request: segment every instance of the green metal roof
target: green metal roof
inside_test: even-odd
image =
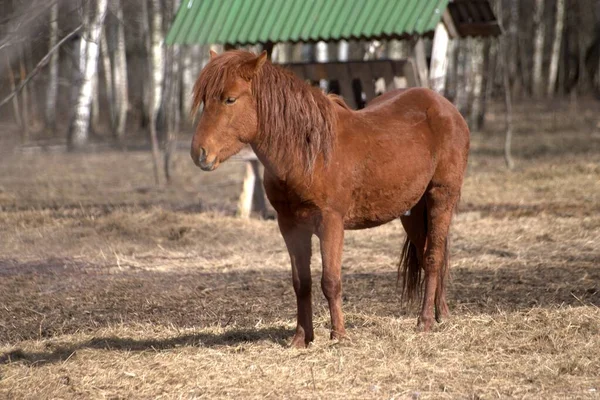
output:
[[[440,20],[449,0],[183,0],[175,19],[166,38],[167,45],[178,44],[228,44],[237,45],[270,42],[288,42],[389,37],[423,34],[434,30],[436,25]]]

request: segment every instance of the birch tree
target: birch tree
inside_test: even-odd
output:
[[[548,79],[548,88],[547,95],[550,97],[554,96],[557,77],[559,58],[560,60],[560,51],[563,33],[565,6],[564,0],[556,0],[556,13],[554,29],[554,35]]]
[[[161,4],[161,0],[152,0],[152,9],[151,44],[150,69],[152,78],[151,81],[151,89],[150,118],[149,122],[150,126],[150,135],[154,168],[155,183],[159,185],[161,181],[159,166],[160,158],[160,152],[157,131],[157,118],[161,105],[163,93],[164,69],[164,61],[163,32],[162,28],[163,24]]]
[[[85,29],[82,39],[85,43],[85,63],[82,82],[79,87],[75,107],[75,111],[70,123],[68,135],[69,148],[74,149],[81,148],[86,144],[89,134],[92,97],[95,95],[94,90],[94,78],[97,74],[98,67],[99,45],[99,41],[102,30],[103,23],[106,15],[108,0],[97,0],[96,4],[94,17]]]
[[[110,118],[110,128],[114,130],[115,126],[115,115],[114,92],[114,88],[113,69],[110,55],[110,51],[108,41],[108,36],[109,32],[105,23],[105,25],[100,40],[100,57],[102,61],[107,102]]]
[[[123,12],[121,0],[114,0],[114,11],[117,19],[116,30],[116,36],[115,51],[113,59],[113,70],[115,109],[115,125],[116,135],[119,140],[123,139],[125,132],[129,100],[126,51],[126,42],[125,40]]]
[[[472,67],[472,91],[471,106],[469,120],[469,124],[473,130],[479,130],[482,124],[483,116],[484,85],[485,58],[484,51],[484,44],[481,39],[471,39],[470,48]]]
[[[45,119],[48,130],[56,130],[56,107],[58,91],[59,54],[58,52],[54,52],[51,57],[49,65],[48,80],[46,93],[45,114]],[[49,48],[52,49],[58,41],[58,19],[59,3],[56,2],[51,6],[50,17]]]
[[[189,46],[182,50],[182,72],[182,89],[183,93],[182,110],[183,114],[190,115],[193,98],[191,94],[194,83],[193,67],[192,66],[193,47]]]
[[[172,45],[167,51],[165,98],[165,102],[164,112],[166,121],[167,141],[165,146],[164,163],[164,171],[167,182],[171,181],[171,167],[173,156],[175,153],[177,145],[177,138],[180,122],[180,80],[181,76],[180,72],[180,50],[179,45]],[[170,19],[173,19],[179,7],[181,0],[171,0],[170,8],[171,12]]]
[[[534,97],[540,97],[544,94],[542,68],[545,33],[544,6],[544,0],[535,0],[535,7],[534,16],[535,28],[534,51],[533,81],[532,86]]]

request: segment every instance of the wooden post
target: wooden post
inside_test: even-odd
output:
[[[428,80],[429,71],[426,59],[425,48],[423,39],[418,39],[414,46],[413,52],[417,71],[420,81],[420,86],[429,87]]]
[[[417,73],[416,68],[412,59],[407,59],[403,66],[403,73],[406,78],[408,88],[409,87],[415,87],[422,86],[422,82],[420,80],[419,74]]]
[[[245,219],[249,219],[253,211],[258,212],[261,216],[265,216],[266,207],[262,182],[259,173],[259,162],[255,157],[246,161],[246,172],[243,184],[242,194],[240,196],[238,204],[238,216]]]
[[[430,88],[443,95],[444,94],[447,65],[447,52],[449,40],[449,35],[444,24],[440,22],[436,28],[432,48],[431,65],[430,69],[429,82]]]

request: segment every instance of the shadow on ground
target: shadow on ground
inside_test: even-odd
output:
[[[285,270],[241,270],[237,272],[161,272],[135,271],[114,273],[103,267],[57,259],[39,263],[21,263],[5,260],[0,262],[0,339],[1,343],[16,343],[23,340],[41,339],[79,332],[94,334],[100,328],[122,324],[151,324],[182,328],[227,327],[240,330],[235,334],[228,333],[223,337],[196,337],[198,342],[217,344],[232,341],[258,340],[272,336],[278,341],[286,336],[285,330],[267,331],[255,335],[253,327],[260,321],[266,325],[278,325],[282,319],[295,319],[295,299],[289,275]],[[592,260],[554,260],[538,266],[523,266],[516,262],[494,270],[472,267],[453,268],[449,289],[449,304],[454,314],[477,313],[493,314],[502,311],[523,311],[535,307],[546,307],[592,305],[600,306],[600,266]],[[343,278],[345,311],[392,318],[404,315],[413,316],[415,310],[402,307],[397,287],[395,266],[390,265],[388,273],[346,273]],[[315,310],[324,309],[326,305],[315,276],[314,293]],[[174,339],[185,342],[195,338]],[[115,341],[111,347],[119,347]]]
[[[15,362],[23,362],[29,365],[39,366],[64,361],[74,356],[81,349],[97,349],[113,351],[157,351],[185,347],[207,347],[230,346],[242,343],[255,342],[268,340],[285,347],[293,333],[292,329],[276,328],[240,329],[225,332],[221,334],[201,333],[179,336],[163,339],[140,339],[113,337],[94,338],[90,340],[67,346],[56,346],[47,351],[35,352],[26,352],[18,349],[0,355],[0,364]]]

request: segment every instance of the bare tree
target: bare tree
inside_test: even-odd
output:
[[[157,131],[157,118],[161,105],[163,94],[164,68],[164,61],[165,57],[163,43],[163,26],[161,0],[152,0],[151,46],[150,69],[152,78],[151,81],[152,92],[151,97],[150,122],[150,135],[154,167],[154,174],[156,185],[160,184],[161,180],[159,167],[160,153]]]
[[[83,35],[83,39],[86,43],[85,48],[85,65],[83,73],[83,80],[78,90],[77,100],[75,106],[75,112],[70,123],[68,137],[69,148],[72,149],[83,147],[87,142],[89,133],[92,98],[94,95],[94,78],[97,74],[98,67],[99,41],[107,9],[108,0],[97,0],[94,18],[87,26]]]
[[[171,167],[173,156],[176,150],[177,144],[177,138],[180,122],[180,112],[181,108],[179,103],[181,86],[180,49],[178,45],[172,45],[167,51],[165,95],[165,101],[164,112],[166,121],[167,139],[165,147],[164,162],[164,171],[167,182],[171,181]],[[171,0],[170,11],[171,9],[171,20],[179,8],[181,0]]]
[[[113,61],[114,71],[113,69],[114,89],[114,99],[116,135],[119,140],[123,139],[125,132],[129,100],[126,51],[126,42],[125,40],[123,12],[121,0],[114,0],[114,11],[117,19],[116,30],[116,43]]]
[[[508,54],[504,54],[509,58],[506,60],[508,69],[509,77],[511,77],[513,82],[513,87],[516,87],[516,81],[518,78],[518,70],[517,63],[519,51],[519,10],[520,0],[510,0],[509,16],[507,38]],[[498,12],[498,18],[502,19],[502,13]]]
[[[456,82],[457,80],[455,104],[461,113],[465,114],[468,112],[469,104],[469,98],[472,88],[470,76],[471,78],[471,63],[468,61],[470,56],[467,39],[458,40]]]
[[[471,106],[469,121],[472,129],[479,130],[483,127],[485,116],[486,87],[489,82],[486,82],[488,66],[489,62],[490,44],[489,40],[483,39],[477,39],[473,41],[471,50],[472,58],[472,74],[473,80]]]
[[[48,130],[56,130],[56,109],[58,90],[59,52],[54,52],[50,59],[48,77],[48,81],[46,93],[45,114],[45,119]],[[55,2],[51,7],[50,14],[49,48],[53,48],[58,41],[58,19],[59,3]]]
[[[560,57],[560,51],[563,33],[565,6],[564,0],[556,0],[556,13],[554,31],[554,41],[553,39],[551,58],[548,79],[548,86],[547,95],[550,97],[554,96],[557,77],[559,59]]]
[[[193,98],[191,94],[195,79],[193,71],[193,55],[194,47],[190,46],[182,50],[182,86],[183,96],[182,107],[182,111],[185,115],[189,115],[191,110],[192,102]]]
[[[16,94],[12,99],[14,119],[18,126],[21,128],[23,123],[21,115],[19,102]],[[6,68],[8,72],[8,78],[10,86],[11,93],[16,93],[16,81],[13,69],[7,56],[5,59],[6,61]]]
[[[544,94],[542,68],[544,47],[545,31],[544,8],[544,0],[535,0],[535,8],[534,15],[535,29],[534,52],[533,83],[533,93],[535,97],[540,97]]]
[[[110,127],[114,132],[115,126],[115,113],[114,90],[114,86],[113,69],[110,55],[111,53],[108,42],[108,28],[105,23],[100,41],[100,55],[102,62],[107,102],[110,118]]]

